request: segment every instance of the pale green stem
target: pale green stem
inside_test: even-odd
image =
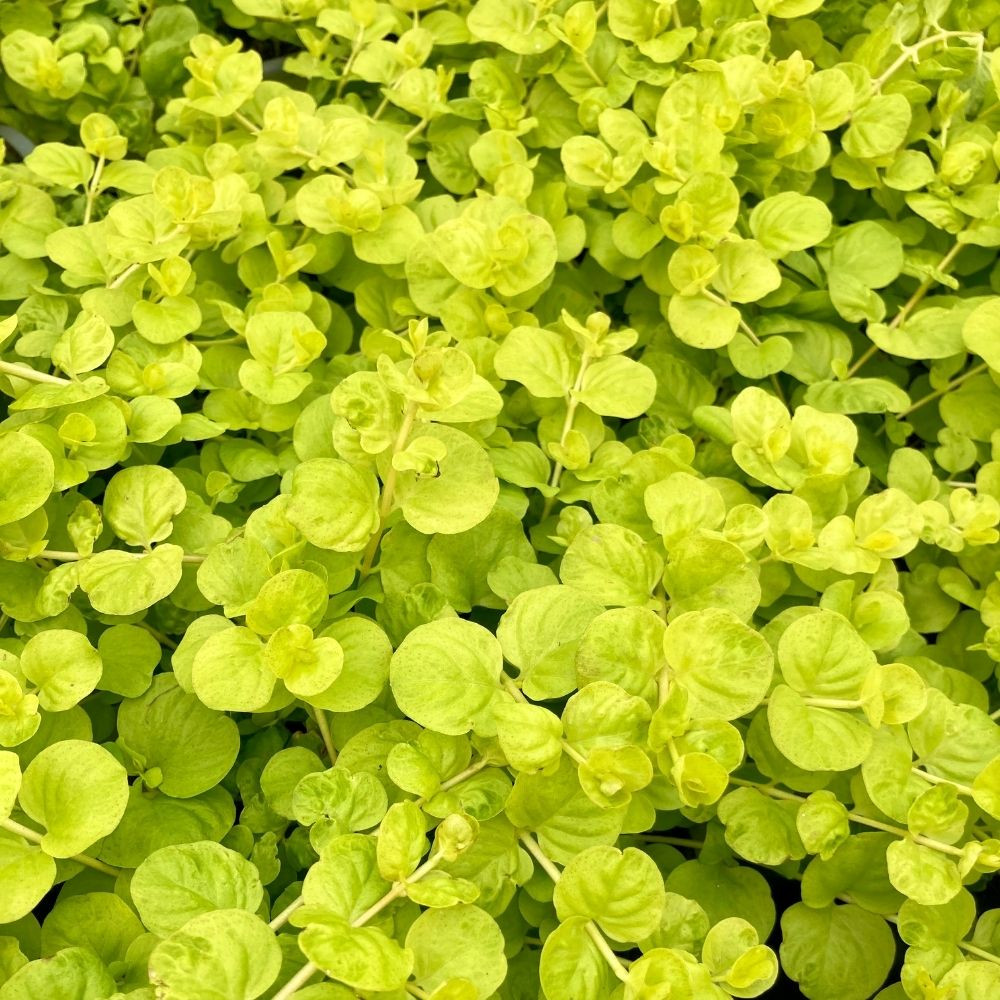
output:
[[[377,550],[385,529],[386,521],[392,509],[398,473],[392,462],[393,456],[404,449],[414,425],[418,409],[418,402],[410,401],[404,414],[403,420],[390,454],[388,469],[383,486],[379,510],[379,525],[364,551],[360,571],[360,579],[365,579],[371,572]]]
[[[114,290],[120,288],[134,273],[140,269],[143,265],[138,263],[131,264],[116,276],[107,286],[108,289]]]
[[[602,956],[610,967],[615,976],[622,982],[626,982],[628,978],[628,971],[620,958],[611,948],[595,922],[591,920],[584,925],[586,931]]]
[[[703,289],[701,294],[705,297],[718,304],[736,308],[739,315],[738,326],[756,347],[762,346],[762,342],[742,316],[742,311],[726,298],[712,292],[707,289]],[[782,403],[787,405],[786,397],[776,374],[771,374],[769,379],[777,396]]]
[[[844,710],[853,710],[862,707],[863,702],[859,700],[826,698],[802,696],[803,703],[811,707]],[[770,699],[766,697],[761,702],[762,705],[769,705]]]
[[[662,705],[666,702],[669,696],[670,686],[670,670],[669,665],[662,667],[657,678],[657,704]]]
[[[588,59],[585,53],[579,52],[579,57],[583,66],[593,81],[600,87],[606,87],[606,82],[597,73]]]
[[[311,961],[307,961],[305,965],[291,978],[279,992],[272,997],[272,1000],[288,1000],[301,988],[305,986],[314,975],[321,972],[320,968]]]
[[[447,791],[473,776],[488,766],[488,762],[484,757],[470,765],[462,771],[441,783],[439,792]],[[302,896],[298,896],[271,922],[272,928],[282,926],[296,909],[303,904]],[[412,801],[420,808],[426,801],[424,797]],[[377,836],[380,829],[380,825],[372,831],[372,835]]]
[[[961,849],[920,835],[914,835],[906,828],[882,822],[854,812],[849,812],[847,817],[850,821],[904,838],[911,839],[916,843],[955,857],[962,857],[963,853]],[[805,797],[766,785],[744,779],[730,778],[731,783],[738,786],[752,788],[773,798],[786,801],[802,802],[807,801]]]
[[[983,960],[991,962],[995,964],[1000,964],[1000,957],[982,949],[966,941],[958,941],[956,946],[960,949]],[[895,925],[898,925],[898,914],[883,914],[883,919]],[[849,896],[841,895],[837,898],[849,903],[854,901]]]
[[[200,348],[209,348],[219,346],[242,344],[245,339],[241,336],[237,335],[229,337],[212,339],[191,340],[187,342],[194,346]]]
[[[915,57],[920,50],[951,38],[973,39],[979,43],[978,47],[982,49],[983,37],[980,33],[960,31],[941,31],[941,32],[918,41],[912,45],[904,45],[902,53],[880,76],[872,80],[871,87],[873,93],[878,93],[893,75],[908,62]]]
[[[407,132],[404,138],[406,142],[408,142],[415,138],[425,129],[429,122],[429,120],[425,118],[421,118],[417,124]]]
[[[121,869],[110,866],[86,854],[73,855],[70,860],[112,877],[116,877],[121,873]],[[34,843],[41,844],[43,835],[8,818],[0,821],[1,827]]]
[[[929,782],[936,784],[943,784],[952,786],[960,793],[967,796],[973,796],[974,792],[971,786],[932,774],[918,767],[912,767],[911,770],[913,774]]]
[[[674,846],[701,849],[704,847],[704,841],[700,840],[656,834],[640,834],[640,839],[646,842],[655,843],[661,843]]]
[[[303,900],[301,896],[298,896],[281,911],[270,921],[269,926],[271,929],[277,931],[287,922],[293,913],[303,905]]]
[[[260,135],[264,130],[240,112],[235,112],[232,117],[246,130],[255,136]],[[324,165],[323,169],[337,174],[353,184],[354,180],[350,173],[338,165]],[[316,158],[317,153],[308,150],[296,144],[288,148],[290,151],[311,161]]]
[[[1000,965],[1000,957],[991,953],[968,942],[959,940],[958,945],[960,949],[983,960],[991,962]]]
[[[918,287],[893,318],[887,326],[891,331],[899,328],[925,296],[936,281],[933,277],[928,276],[923,279]],[[847,371],[847,378],[851,378],[869,361],[877,354],[879,349],[876,344],[872,344]],[[941,260],[938,265],[937,270],[943,273],[947,271],[965,245],[957,242]]]
[[[628,972],[621,960],[610,947],[597,925],[591,920],[584,925],[588,934],[618,979],[624,982],[628,979]],[[561,879],[561,872],[548,857],[534,838],[525,831],[518,835],[519,840],[555,884]]]
[[[37,554],[36,558],[46,559],[58,562],[66,562],[77,561],[89,558],[90,557],[74,551],[62,550],[51,550],[45,549]],[[185,564],[201,564],[206,560],[207,556],[198,554],[184,554],[181,561]],[[102,551],[120,551],[124,554],[135,558],[139,558],[149,553],[141,552],[126,552],[122,550],[109,550]]]
[[[584,352],[581,357],[580,366],[573,387],[565,398],[567,408],[559,440],[560,447],[565,446],[566,440],[573,427],[573,423],[578,405],[577,395],[582,387],[585,375],[591,359],[589,353]],[[549,486],[557,491],[563,470],[563,464],[557,461],[550,478]],[[548,517],[555,503],[556,493],[546,499],[542,514],[542,520]]]
[[[342,71],[341,76],[336,88],[335,95],[336,99],[340,99],[346,86],[351,71],[363,44],[364,40],[365,28],[361,25],[353,42],[351,51]]]
[[[941,389],[933,391],[920,399],[898,415],[900,420],[908,416],[925,405],[944,395],[953,389],[959,386],[969,379],[988,371],[989,367],[985,362],[974,367],[962,375],[950,381]]]
[[[393,902],[405,894],[407,884],[411,884],[418,881],[437,866],[443,859],[443,854],[436,854],[415,870],[406,882],[394,883],[391,889],[363,913],[351,922],[351,926],[357,928],[363,926]],[[323,971],[314,963],[308,962],[281,990],[273,996],[271,1000],[287,1000],[315,974]]]
[[[98,157],[93,175],[87,188],[83,221],[83,225],[87,225],[91,220],[94,203],[98,193],[98,189],[105,164],[105,159],[103,155]]]
[[[331,766],[336,763],[337,757],[337,752],[333,743],[332,736],[325,713],[321,708],[314,708],[311,710],[328,756],[329,761]]]
[[[10,362],[0,361],[0,374],[12,376],[28,381],[56,385],[68,385],[72,384],[70,380],[35,370],[28,366]]]
[[[145,621],[137,622],[137,624],[155,638],[159,642],[164,645],[173,650],[178,649],[178,644],[168,636]]]

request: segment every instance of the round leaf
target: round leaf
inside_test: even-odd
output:
[[[97,744],[74,739],[55,743],[41,751],[25,769],[19,799],[26,814],[46,829],[40,845],[52,857],[66,858],[79,853],[114,830],[121,819],[126,807],[129,791],[126,770],[112,754]]]
[[[198,915],[158,945],[149,956],[150,979],[164,1000],[254,1000],[265,992],[276,979],[282,964],[281,950],[275,935],[261,919],[241,909],[223,909]]]
[[[216,843],[202,841],[195,843],[165,847],[151,854],[134,872],[130,890],[132,899],[146,927],[155,934],[165,937],[179,930],[193,918],[219,910],[235,910],[256,912],[263,898],[263,890],[257,869],[240,855]]]
[[[419,626],[409,634],[393,655],[390,670],[390,684],[397,703],[404,713],[422,725],[447,735],[460,735],[471,731],[490,736],[497,731],[490,707],[499,694],[503,658],[500,644],[493,635],[480,625],[460,619],[443,619]]]

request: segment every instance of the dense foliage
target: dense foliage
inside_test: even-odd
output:
[[[0,745],[0,1000],[353,1000],[538,1000],[694,1000],[801,995],[818,1000],[995,1000],[1000,994],[1000,914],[988,889],[1000,862],[1000,182],[1000,5],[996,1],[592,0],[221,0],[140,5],[134,0],[0,2],[0,119],[8,146],[0,174]]]

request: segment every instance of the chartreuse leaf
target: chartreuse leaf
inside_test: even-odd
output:
[[[213,842],[201,842],[166,847],[151,854],[136,870],[131,883],[131,897],[146,927],[161,937],[166,937],[179,930],[193,918],[219,910],[242,910],[255,913],[263,897],[263,891],[257,871],[252,864],[233,851]]]
[[[265,993],[277,976],[281,966],[281,950],[275,935],[260,918],[242,909],[217,909],[195,916],[155,947],[149,957],[150,978],[162,995],[173,1000],[193,1000],[197,997],[209,1000],[253,1000]]]
[[[780,950],[782,966],[788,974],[812,1000],[864,1000],[882,985],[895,959],[895,943],[890,929],[882,918],[855,905],[830,905],[816,910],[799,902],[786,910],[781,921],[783,939]]]
[[[97,744],[71,739],[56,742],[42,750],[25,769],[18,798],[24,813],[44,828],[45,832],[40,842],[43,850],[54,857],[65,858],[81,852],[113,831],[121,820],[128,798],[128,783],[125,769],[110,752]]]
[[[96,646],[101,658],[102,670],[99,686],[102,690],[110,691],[128,698],[137,697],[148,689],[154,669],[161,659],[161,648],[154,636],[144,629],[130,625],[114,625],[102,632]]]
[[[443,909],[427,910],[413,922],[406,936],[405,947],[413,953],[413,978],[420,987],[429,991],[439,990],[447,984],[462,981],[472,984],[480,996],[491,996],[504,981],[507,971],[503,934],[492,917],[477,906],[460,904]]]
[[[470,437],[457,429],[440,425],[430,425],[422,431],[430,440],[439,442],[444,448],[444,454],[436,463],[434,474],[428,475],[414,471],[404,471],[396,480],[396,496],[404,518],[412,527],[424,534],[456,534],[473,528],[488,516],[499,494],[499,484],[486,451]]]
[[[393,655],[390,671],[390,684],[397,703],[412,718],[439,732],[456,735],[474,731],[483,735],[492,735],[497,728],[490,709],[501,693],[502,654],[500,644],[486,629],[471,622],[458,619],[445,619],[419,626],[411,632]]]
[[[798,808],[796,819],[796,828],[807,852],[828,861],[834,852],[850,836],[850,829],[847,809],[831,791],[823,790],[811,794]]]
[[[712,974],[715,981],[721,981],[730,995],[736,997],[754,997],[762,995],[774,984],[778,974],[778,958],[771,949],[759,943],[757,932],[752,925],[738,917],[732,917],[719,922],[710,929],[704,939],[701,960]]]
[[[314,638],[312,628],[300,622],[279,626],[270,636],[264,650],[264,661],[273,673],[282,680],[289,691],[297,696],[308,699],[325,691],[337,680],[343,668],[344,652],[339,643],[332,637]]]
[[[731,792],[720,802],[718,810],[720,820],[724,823],[726,840],[732,849],[749,861],[772,866],[803,857],[805,851],[796,826],[796,807],[794,803],[774,799],[752,788],[740,788]]]
[[[623,852],[609,846],[596,846],[581,852],[567,864],[555,889],[554,903],[561,921],[576,916],[591,918],[611,937],[620,941],[640,940],[652,934],[659,923],[659,916],[664,904],[664,893],[661,876],[649,856],[634,848],[628,848]],[[630,891],[626,894],[620,890],[627,885]]]
[[[191,680],[197,697],[211,709],[252,711],[262,708],[270,701],[277,679],[273,671],[268,668],[264,658],[264,645],[256,634],[248,628],[235,626],[212,633],[196,652],[191,670]]]
[[[669,948],[655,948],[645,953],[629,968],[626,986],[632,996],[648,996],[666,983],[670,984],[670,988],[695,996],[703,996],[712,1000],[721,1000],[729,994],[713,983],[709,969],[695,961],[685,952]]]
[[[19,920],[31,913],[46,893],[51,889],[56,877],[56,862],[38,846],[26,842],[20,837],[4,832],[0,837],[0,884],[3,888],[0,906],[0,918],[5,924]]]
[[[112,996],[117,988],[114,978],[97,955],[89,947],[72,947],[62,949],[52,956],[30,962],[23,966],[0,987],[0,997],[4,1000],[33,1000],[37,997],[61,995],[74,998]]]
[[[80,563],[79,586],[86,594],[94,610],[106,615],[125,616],[135,614],[148,608],[169,595],[180,581],[184,551],[174,544],[165,543],[159,545],[151,552],[140,555],[116,550],[101,551]]]
[[[586,928],[588,918],[576,915],[560,923],[547,937],[543,945],[539,968],[539,976],[542,988],[549,1000],[568,1000],[580,996],[604,996],[610,993],[614,981],[610,968]]]
[[[53,954],[64,948],[85,947],[96,953],[107,967],[125,958],[130,945],[145,932],[142,923],[126,902],[112,892],[88,892],[62,898],[47,916],[42,927],[41,943],[43,954]]]
[[[991,761],[977,776],[973,784],[973,798],[978,806],[995,818],[1000,810],[1000,756]]]
[[[182,690],[171,673],[157,675],[149,689],[140,698],[123,701],[118,710],[119,743],[134,758],[146,784],[174,797],[192,797],[215,787],[234,763],[239,749],[239,734],[235,723],[229,718],[205,707],[197,697]]]
[[[516,596],[499,622],[496,633],[506,660],[522,670],[522,687],[529,697],[541,699],[561,696],[574,690],[576,677],[575,658],[579,642],[587,627],[603,610],[603,606],[574,587],[560,585],[533,588]]]
[[[656,381],[652,371],[641,364],[619,355],[601,359],[588,366],[576,397],[592,411],[601,415],[625,418],[637,417],[648,409],[652,403],[656,393]]]
[[[420,809],[409,800],[391,805],[379,825],[376,855],[379,871],[383,878],[390,882],[402,882],[413,873],[427,849],[426,824]]]
[[[663,645],[664,621],[651,610],[633,607],[609,610],[593,619],[584,632],[577,650],[575,659],[579,687],[593,680],[606,680],[616,684],[633,695],[646,696],[653,687],[656,679],[665,664]]]
[[[776,747],[793,763],[806,770],[847,771],[859,765],[866,757],[872,746],[872,732],[867,722],[837,708],[827,708],[810,704],[808,700],[788,686],[780,685],[771,693],[767,714],[771,735]]]
[[[497,737],[507,761],[519,771],[527,773],[550,769],[558,763],[562,753],[561,741],[563,728],[560,718],[541,706],[516,703],[511,704],[499,703],[493,709],[497,727]]]
[[[65,711],[72,707],[93,691],[101,679],[102,663],[100,655],[81,633],[62,629],[51,629],[37,634],[28,641],[20,655],[20,668],[25,677],[36,686],[40,707],[50,711]]]
[[[759,634],[728,611],[703,610],[690,612],[674,619],[667,627],[663,640],[668,678],[687,692],[689,712],[697,718],[735,719],[749,712],[759,704],[768,690],[773,673],[773,656],[766,642]]]
[[[889,878],[895,888],[908,897],[923,905],[941,905],[949,902],[961,890],[961,879],[958,867],[954,861],[931,848],[910,840],[898,840],[888,846],[887,853]]]
[[[517,381],[525,386],[532,395],[541,398],[562,397],[573,384],[572,364],[567,343],[558,333],[544,329],[521,326],[511,330],[494,356],[494,367],[500,378]]]
[[[834,902],[839,895],[848,894],[866,908],[878,913],[893,913],[903,901],[903,897],[892,885],[888,877],[886,855],[887,847],[893,842],[890,834],[878,832],[865,832],[852,835],[839,846],[828,859],[814,858],[807,867],[802,879],[802,899],[809,906],[822,907]]]
[[[721,527],[726,517],[725,501],[719,491],[710,484],[685,472],[676,472],[666,478],[647,487],[644,496],[645,509],[655,529],[661,536],[668,550],[692,532],[701,529],[713,531]]]
[[[43,505],[54,488],[54,465],[52,457],[45,447],[28,434],[6,432],[0,434],[0,461],[4,470],[3,485],[0,491],[0,524],[8,524],[19,520]]]
[[[749,222],[754,238],[773,256],[782,257],[791,252],[804,250],[824,241],[832,229],[832,218],[829,208],[818,198],[806,196],[790,190],[763,199],[751,210]]]
[[[302,897],[306,904],[313,905],[344,920],[352,921],[360,916],[390,889],[390,885],[379,873],[374,839],[359,835],[343,835],[332,840],[325,850],[322,858],[309,869],[303,884]]]
[[[517,827],[533,830],[546,853],[556,861],[567,862],[586,847],[606,846],[614,843],[621,831],[625,813],[624,806],[597,805],[584,791],[575,766],[564,757],[554,774],[518,775],[505,807],[507,818]]]
[[[311,924],[302,931],[299,938],[300,946],[309,959],[331,977],[355,989],[385,991],[401,988],[413,971],[415,957],[413,951],[402,947],[393,939],[375,927],[354,927],[340,919],[329,917],[321,923]]]
[[[657,582],[663,566],[662,558],[631,530],[613,524],[586,527],[571,542],[562,560],[560,576],[563,583],[575,588],[601,604],[627,606],[644,604],[649,598]]]
[[[318,638],[332,638],[340,645],[344,656],[343,665],[336,679],[321,693],[310,698],[311,703],[321,708],[339,712],[355,711],[372,703],[382,691],[388,678],[392,647],[384,631],[369,619],[359,616],[348,616],[325,628]]]
[[[102,508],[104,516],[115,532],[127,544],[146,547],[167,537],[172,529],[171,519],[186,506],[186,492],[182,484],[172,472],[159,466],[132,466],[116,474],[108,484]]]
[[[343,461],[334,459],[318,458],[302,464],[296,468],[292,481],[291,498],[287,513],[288,519],[310,542],[320,548],[343,552],[361,551],[378,526],[378,489],[374,476]]]
[[[9,818],[16,805],[22,778],[20,761],[16,753],[5,750],[0,752],[0,818],[5,819]]]
[[[806,615],[791,624],[782,635],[778,645],[778,661],[783,678],[792,689],[800,693],[848,699],[857,695],[865,678],[875,662],[875,657],[847,619],[832,611],[817,611]]]

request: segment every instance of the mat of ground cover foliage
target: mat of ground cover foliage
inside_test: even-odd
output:
[[[1000,862],[1000,267],[1000,18],[994,0],[858,3],[851,0],[590,0],[93,2],[0,2],[0,786],[0,1000],[537,1000],[709,1000],[800,995],[813,1000],[994,1000],[1000,993],[1000,914],[991,891]]]

